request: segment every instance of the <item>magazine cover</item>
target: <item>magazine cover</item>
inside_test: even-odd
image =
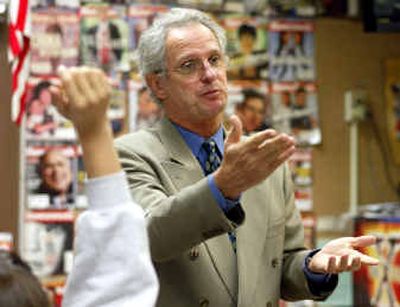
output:
[[[228,100],[226,110],[226,120],[228,123],[228,118],[233,114],[237,115],[241,121],[243,126],[243,133],[248,135],[253,133],[270,127],[271,121],[271,109],[268,91],[268,84],[266,81],[234,80],[228,83]]]
[[[79,58],[79,41],[80,31],[78,10],[70,10],[53,7],[51,8],[36,9],[32,13],[31,60],[30,70],[33,75],[56,75],[58,67],[61,65],[68,67],[77,65]]]
[[[28,140],[48,140],[53,141],[57,140],[68,141],[72,141],[76,140],[76,135],[72,123],[60,114],[52,104],[52,96],[49,89],[52,84],[58,84],[60,79],[54,78],[48,78],[30,77],[28,80],[28,89],[26,99],[26,131]]]
[[[389,140],[390,141],[393,157],[396,164],[400,165],[400,58],[396,59],[387,59],[385,62],[385,87],[386,109],[387,128]]]
[[[297,186],[308,186],[312,185],[312,148],[308,147],[297,147],[295,152],[289,159],[289,166],[291,170],[292,174],[293,183]]]
[[[128,84],[129,90],[129,131],[136,131],[140,129],[150,127],[157,123],[163,116],[163,110],[161,106],[152,98],[149,91],[146,87],[143,82],[131,80],[130,79]]]
[[[80,0],[29,0],[29,4],[31,8],[40,8],[45,7],[43,8],[54,7],[54,6],[72,9],[78,9],[80,5]]]
[[[141,33],[149,27],[157,16],[166,12],[170,9],[166,5],[161,5],[131,4],[128,9],[129,40],[129,52],[130,70],[131,79],[136,80],[140,80],[139,70],[137,60],[136,51]]]
[[[25,216],[25,226],[22,255],[32,268],[34,274],[41,278],[57,275],[66,274],[64,256],[71,253],[73,246],[73,235],[74,213],[69,211],[64,212],[56,211],[37,211],[33,212],[27,212]]]
[[[228,76],[229,79],[262,79],[266,80],[268,76],[268,36],[267,21],[265,17],[249,17],[248,15],[234,14],[221,15],[220,21],[221,25],[225,28],[227,37],[227,52],[229,57]]]
[[[113,77],[119,72],[129,70],[128,51],[128,25],[126,21],[126,13],[125,6],[97,5],[96,4],[83,6],[81,9],[81,58],[82,64],[99,67],[103,69],[107,74]]]
[[[315,83],[302,83],[295,82],[291,83],[273,83],[271,87],[272,113],[272,126],[279,131],[293,135],[300,145],[315,145],[321,143],[321,133],[319,125],[318,110],[316,87]]]
[[[26,206],[30,209],[69,209],[74,207],[77,184],[76,180],[77,172],[77,150],[76,146],[59,144],[57,145],[31,145],[26,147],[26,185],[27,193]]]
[[[274,16],[281,17],[313,17],[322,12],[323,10],[322,2],[335,2],[333,1],[309,0],[271,0],[267,2],[269,2],[270,10],[270,14]]]
[[[276,20],[269,23],[269,47],[270,65],[269,76],[272,81],[277,82],[310,81],[314,81],[316,77],[315,74],[314,47],[314,24],[310,21],[300,21]]]

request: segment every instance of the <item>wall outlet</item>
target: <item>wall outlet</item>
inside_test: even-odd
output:
[[[355,122],[362,121],[366,119],[367,111],[366,103],[367,95],[366,91],[361,89],[357,89],[355,90],[349,90],[345,92],[344,99],[344,117],[345,121],[350,123]]]

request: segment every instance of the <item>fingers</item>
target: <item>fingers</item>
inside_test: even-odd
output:
[[[326,274],[327,273],[331,273],[335,274],[336,272],[336,257],[332,256],[331,256],[328,261],[327,270]]]
[[[268,140],[278,135],[278,132],[272,129],[266,129],[255,134],[248,139],[248,142],[252,144],[253,146],[258,148],[260,146],[267,140]]]
[[[60,69],[59,72],[63,91],[69,102],[69,108],[76,110],[83,110],[83,108],[91,108],[97,106],[99,110],[104,109],[108,103],[111,92],[111,86],[106,76],[100,69],[88,67],[73,67],[68,69]]]
[[[360,259],[361,263],[367,265],[377,265],[379,264],[379,260],[377,259],[364,254],[361,254]]]
[[[82,94],[82,93],[77,83],[78,83],[76,77],[76,72],[78,68],[72,68],[68,69],[60,69],[59,73],[61,80],[63,88],[69,101],[74,103],[76,106],[81,104]]]
[[[359,247],[366,247],[375,244],[376,240],[376,237],[371,235],[367,235],[365,236],[361,236],[352,238],[351,246],[356,248]]]
[[[353,260],[352,264],[351,262],[351,269],[352,271],[356,271],[360,269],[361,267],[361,261],[360,257],[355,257]]]
[[[330,256],[328,261],[327,268],[326,267],[327,273],[331,273],[335,274],[348,271],[355,271],[361,268],[362,264],[371,265],[376,265],[380,262],[376,259],[362,254],[354,256],[348,254],[338,257],[334,256]]]
[[[226,141],[226,145],[239,142],[242,135],[242,124],[240,120],[237,115],[232,115],[229,120],[231,125],[231,128],[229,132],[228,133]]]

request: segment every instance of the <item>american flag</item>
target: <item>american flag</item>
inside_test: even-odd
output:
[[[20,124],[25,110],[25,98],[27,90],[27,86],[26,85],[29,74],[29,58],[30,42],[31,28],[30,13],[29,0],[9,0],[8,20],[9,36],[8,58],[11,65],[12,79],[12,97],[11,116],[12,120],[18,124]]]

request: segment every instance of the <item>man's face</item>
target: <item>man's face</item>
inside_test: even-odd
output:
[[[296,92],[295,99],[295,103],[297,107],[305,107],[306,105],[306,93],[304,92],[298,92],[297,94]]]
[[[255,41],[255,38],[250,34],[245,33],[240,36],[240,46],[242,53],[246,54],[250,54],[252,53]]]
[[[264,116],[265,110],[264,106],[264,102],[261,98],[255,97],[251,97],[246,100],[244,105],[239,112],[239,116],[242,122],[244,130],[249,133],[254,131],[261,126]]]
[[[52,99],[51,94],[49,90],[50,89],[44,88],[46,89],[42,89],[39,95],[39,99],[42,103],[42,104],[46,106],[51,104]]]
[[[61,193],[66,193],[68,190],[72,180],[72,176],[71,172],[70,163],[68,159],[59,152],[55,151],[50,151],[46,156],[43,162],[42,169],[41,168],[42,179],[45,185],[52,190]]]
[[[158,96],[164,105],[166,115],[173,121],[190,130],[193,124],[206,123],[221,123],[227,98],[227,89],[226,66],[224,60],[224,56],[214,35],[208,28],[200,24],[192,24],[184,27],[171,29],[168,34],[166,41],[166,61],[167,75],[165,78],[161,77],[161,85],[162,89]]]

